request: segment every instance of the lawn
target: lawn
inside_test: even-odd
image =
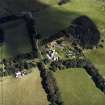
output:
[[[41,84],[41,80],[39,71],[35,68],[35,71],[34,71],[30,74],[26,76],[22,77],[24,78],[17,79],[13,77],[4,77],[3,80],[3,89],[2,91],[1,82],[0,80],[0,105],[48,105],[47,97],[43,89]],[[3,103],[2,100],[2,98],[3,99]],[[3,96],[3,98],[1,97]],[[3,92],[3,95],[2,94]]]
[[[32,51],[32,47],[30,42],[30,38],[28,32],[26,28],[26,24],[24,20],[17,20],[15,21],[14,21],[2,24],[1,26],[3,31],[4,31],[4,42],[1,44],[0,49],[0,54],[1,58],[8,58],[12,56],[17,56],[15,55],[21,54],[28,53]]]
[[[95,85],[88,74],[86,73],[84,69],[67,69],[69,70],[59,71],[55,73],[54,74],[55,77],[57,81],[58,86],[60,90],[62,98],[64,101],[65,105],[105,105],[105,96],[98,88],[97,89]]]

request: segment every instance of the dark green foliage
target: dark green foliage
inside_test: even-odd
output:
[[[58,87],[57,86],[55,78],[54,78],[52,73],[50,70],[49,72],[47,71],[42,63],[39,63],[37,64],[40,71],[40,74],[42,78],[42,84],[48,96],[47,96],[49,101],[51,102],[51,105],[63,105],[62,99],[61,99]]]
[[[72,24],[68,29],[68,34],[69,32],[71,36],[72,35],[75,39],[76,38],[79,44],[84,48],[94,48],[92,47],[97,46],[100,40],[100,34],[99,30],[98,30],[96,25],[95,24],[89,17],[85,16],[81,16],[79,17],[72,22]]]
[[[0,29],[0,43],[3,43],[4,41],[4,34],[3,30]]]

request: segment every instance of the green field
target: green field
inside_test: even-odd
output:
[[[102,9],[99,3],[95,2],[95,0],[70,0],[72,1],[66,4],[61,6],[57,5],[57,0],[38,0],[41,1],[43,3],[48,5],[48,8],[47,8],[42,11],[41,11],[38,13],[36,18],[37,28],[41,34],[45,37],[46,35],[50,35],[55,33],[69,26],[72,21],[77,17],[81,15],[86,15],[90,17],[96,24],[98,27],[99,28],[104,27],[105,25],[105,21],[104,23],[105,14],[103,10],[102,12]]]
[[[38,70],[36,68],[35,71],[34,71],[30,74],[26,76],[22,77],[24,78],[17,79],[13,77],[4,77],[3,79],[3,83],[0,81],[0,105],[48,105],[47,97],[42,87],[41,82],[40,74]],[[3,91],[2,89],[1,85],[2,86],[3,85]],[[0,79],[1,80],[1,77]],[[2,83],[2,85],[1,84]]]
[[[86,51],[85,55],[86,55],[87,58],[91,60],[91,61],[99,71],[105,78],[105,64],[104,66],[105,62],[105,48],[100,49],[102,48],[90,51]]]
[[[85,15],[91,18],[94,23],[95,21],[95,23],[101,34],[101,39],[104,39],[105,41],[105,11],[103,11],[102,6],[103,3],[96,2],[96,0],[71,0],[71,2],[64,5],[60,6],[57,5],[57,0],[39,0],[46,4],[50,6],[49,7],[39,13],[38,14],[36,20],[37,25],[37,29],[41,35],[45,38],[45,37],[53,34],[69,26],[72,21],[79,16],[84,15]],[[95,85],[88,75],[86,73],[84,70],[79,70],[73,71],[62,71],[55,73],[55,76],[57,80],[59,88],[60,88],[63,99],[65,101],[65,105],[104,105],[105,103],[105,97],[103,93],[98,89],[97,89]],[[95,64],[96,68],[98,68],[100,73],[104,76],[105,76],[105,47],[104,48],[101,49],[101,48],[94,51],[86,51],[86,53],[85,54],[88,59],[90,59],[93,64]],[[103,45],[105,46],[105,43],[104,41]]]
[[[14,13],[18,12],[19,11],[33,11],[33,17],[35,17],[36,21],[36,28],[39,34],[40,33],[45,39],[45,37],[53,34],[69,26],[72,21],[79,16],[84,15],[86,15],[91,18],[98,28],[101,34],[102,39],[105,39],[105,12],[103,9],[102,5],[104,5],[103,1],[102,4],[100,1],[102,0],[69,0],[72,1],[67,3],[67,4],[61,6],[57,5],[58,0],[14,0],[16,1],[10,0],[3,0],[2,2],[1,0],[1,12],[0,14],[10,14],[10,10],[11,11]],[[101,73],[105,75],[105,66],[104,68],[105,60],[104,61],[105,53],[105,48],[103,48],[95,51],[91,51],[86,53],[87,58],[89,58],[93,63],[97,65]],[[24,48],[24,45],[22,49],[23,50],[19,50],[15,52],[14,53],[13,48],[9,51],[10,50],[5,51],[6,54],[4,55],[7,55],[13,51],[13,54],[19,51],[19,52],[22,51],[30,47]],[[41,11],[37,13],[34,11],[39,10]],[[8,9],[8,11],[5,10],[6,6]],[[47,8],[42,9],[40,8],[45,7]],[[23,44],[23,41],[20,41],[22,42],[21,45]],[[105,43],[102,44],[105,46]],[[28,41],[26,40],[28,39],[24,40],[24,41]],[[6,4],[4,5],[2,5],[2,4]],[[9,6],[8,4],[9,2]],[[4,12],[3,10],[4,8]],[[7,47],[6,49],[8,49]],[[11,53],[10,55],[12,55]],[[98,66],[99,64],[100,66]],[[101,65],[100,64],[101,62]]]
[[[64,5],[60,6],[57,5],[57,0],[39,0],[43,3],[48,5],[48,8],[47,8],[39,13],[37,15],[36,19],[37,29],[41,35],[45,38],[45,37],[53,34],[63,29],[64,29],[69,26],[72,21],[79,16],[84,15],[85,15],[91,18],[93,22],[95,22],[96,25],[100,32],[101,39],[105,40],[105,9],[104,11],[103,8],[104,3],[100,1],[100,0],[96,2],[96,0],[70,0],[72,1]],[[87,58],[91,60],[94,65],[98,68],[100,73],[104,76],[105,76],[105,65],[104,67],[105,61],[105,41],[103,43],[104,48],[100,48],[95,50],[88,51],[87,50],[85,54]]]
[[[26,11],[33,11],[33,17],[35,17],[36,21],[36,28],[38,32],[44,38],[47,36],[54,34],[59,31],[66,28],[67,27],[71,24],[73,20],[82,15],[86,15],[92,19],[95,23],[101,34],[101,39],[105,39],[105,11],[103,11],[102,7],[102,3],[96,2],[96,0],[72,0],[68,3],[64,5],[60,6],[57,5],[58,0],[37,0],[36,4],[34,0],[5,0],[1,1],[0,0],[0,5],[4,2],[5,5],[0,6],[0,15],[3,16],[1,15],[11,14],[11,10],[14,13]],[[65,71],[59,71],[55,73],[55,76],[57,80],[58,85],[60,89],[62,97],[65,103],[65,105],[105,105],[105,96],[99,89],[98,90],[88,74],[83,70],[67,70]],[[5,94],[3,96],[4,97],[3,101],[4,105],[46,105],[48,104],[47,100],[46,95],[41,85],[41,81],[39,76],[39,72],[35,71],[34,72],[28,75],[21,79],[16,79],[12,77],[9,77],[3,78],[3,87],[4,87],[3,92],[2,90],[0,86],[0,103],[1,104],[2,102],[2,92]],[[25,27],[25,23],[22,21],[17,21],[19,22],[8,23],[10,24],[5,24],[2,26],[5,30],[5,39],[6,39],[5,43],[1,46],[0,47],[0,59],[2,58],[6,58],[12,56],[14,56],[20,53],[24,53],[32,51],[31,50],[31,46],[29,40],[28,34]],[[101,48],[93,51],[93,50],[90,51],[86,50],[85,54],[87,58],[89,58],[103,76],[105,76],[105,42],[103,42],[103,44],[104,48]],[[36,11],[36,9],[40,10],[40,12],[35,13],[34,10]],[[46,6],[46,8],[44,9],[40,9],[44,6]],[[0,85],[1,87],[1,82],[0,80]],[[8,11],[5,10],[7,9]]]
[[[14,21],[2,24],[1,26],[3,31],[4,31],[4,41],[0,46],[0,58],[7,58],[13,56],[17,56],[15,55],[27,53],[32,51],[32,49],[30,41],[29,35],[26,28],[26,24],[24,20],[17,20],[15,21]]]
[[[91,18],[95,23],[101,34],[101,39],[105,40],[105,12],[102,8],[103,3],[97,2],[95,1],[97,0],[70,0],[72,1],[62,6],[58,6],[57,4],[57,0],[39,0],[42,2],[48,5],[49,5],[49,7],[38,14],[37,19],[36,17],[37,23],[37,28],[40,34],[44,37],[51,35],[69,26],[72,21],[77,17],[83,15],[85,15]],[[96,66],[99,70],[101,74],[105,76],[105,65],[104,67],[105,61],[105,42],[103,42],[103,44],[104,48],[100,49],[98,49],[94,51],[93,50],[88,52],[87,50],[86,55],[86,57],[90,59]]]
[[[54,74],[58,84],[58,86],[60,90],[62,98],[64,101],[65,105],[105,105],[105,96],[99,89],[98,90],[88,74],[84,71],[86,70],[80,69],[67,69],[69,70],[59,71],[55,73]]]

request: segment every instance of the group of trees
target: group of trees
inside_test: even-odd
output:
[[[59,89],[58,89],[55,78],[54,78],[52,73],[50,72],[52,71],[47,71],[42,63],[39,63],[37,64],[40,71],[40,74],[42,78],[42,84],[48,96],[48,100],[49,100],[51,104],[49,105],[64,105],[60,95]]]
[[[55,71],[59,70],[63,70],[65,68],[82,68],[83,66],[84,64],[85,66],[85,60],[83,59],[73,59],[69,60],[63,60],[55,61],[51,62],[50,66],[50,70]]]
[[[82,48],[87,48],[91,49],[95,47],[101,47],[99,46],[100,38],[100,33],[96,25],[89,17],[85,16],[81,16],[77,18],[71,23],[71,25],[69,27],[63,30],[62,30],[59,32],[47,38],[42,41],[42,44],[47,44],[47,43],[57,39],[63,36],[66,36],[70,38],[73,38],[74,42],[75,40],[77,44],[78,43]]]
[[[70,1],[71,0],[59,0],[58,5],[61,5],[66,3]]]
[[[62,30],[58,32],[53,35],[50,36],[42,40],[41,44],[44,45],[53,41],[62,37],[66,35],[64,30]]]
[[[34,20],[30,15],[26,15],[24,18],[26,22],[27,29],[29,34],[30,40],[32,47],[32,52],[35,58],[38,56],[37,45],[36,47],[37,34],[35,28],[35,21]]]
[[[2,60],[1,65],[3,65],[5,66],[0,68],[1,69],[0,72],[0,76],[14,75],[15,77],[15,73],[18,71],[24,72],[26,74],[32,71],[31,70],[30,68],[32,68],[36,66],[35,64],[31,62],[27,62],[23,60],[19,59],[20,60],[14,59],[10,59],[6,60],[8,59],[3,59],[3,62]]]
[[[81,16],[79,17],[73,21],[69,28],[67,29],[67,33],[71,36],[73,36],[76,40],[77,38],[78,45],[79,43],[81,47],[86,48],[90,48],[90,49],[94,47],[94,46],[98,46],[100,39],[100,33],[96,25],[95,24],[89,17],[85,16]]]
[[[1,45],[4,41],[4,33],[2,29],[0,29],[0,43]]]
[[[33,65],[30,63],[22,62],[23,59],[31,59],[37,57],[38,53],[37,55],[36,39],[36,32],[35,27],[34,23],[35,25],[34,19],[33,19],[31,14],[29,13],[25,13],[23,14],[15,15],[11,15],[4,17],[0,18],[0,24],[1,24],[5,23],[9,21],[10,23],[10,21],[14,21],[20,19],[21,19],[25,20],[28,32],[29,32],[29,35],[30,41],[32,45],[32,52],[24,54],[19,54],[16,56],[12,58],[6,59],[5,59],[1,62],[1,66],[3,63],[5,67],[3,71],[1,70],[0,69],[0,74],[2,77],[2,73],[4,75],[14,74],[17,70],[21,71],[19,70],[23,70],[23,68],[27,69]],[[0,29],[0,42],[1,42],[5,41],[4,37],[3,30]]]
[[[64,68],[84,68],[88,74],[89,74],[96,85],[99,89],[105,93],[105,79],[101,76],[103,75],[100,75],[98,71],[90,61],[83,59],[74,59],[72,60],[58,61],[52,62],[50,66],[51,66],[51,70],[54,71],[60,70],[64,70]]]
[[[64,67],[62,63],[62,61],[54,61],[52,62],[51,63],[49,69],[55,72],[55,71],[64,69]]]
[[[67,68],[82,68],[85,63],[85,60],[83,59],[73,59],[71,60],[67,60],[63,61],[63,65]]]

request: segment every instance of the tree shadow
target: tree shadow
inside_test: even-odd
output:
[[[35,20],[36,18],[36,26],[38,33],[42,35],[42,37],[46,37],[52,35],[53,35],[61,30],[62,30],[68,27],[69,25],[70,27],[71,22],[76,18],[79,16],[80,16],[80,14],[76,12],[63,11],[59,10],[56,8],[48,7],[46,10],[42,11],[36,15]]]
[[[78,16],[79,16],[79,14],[75,12],[70,12],[62,10],[60,10],[56,8],[52,7],[49,5],[43,3],[38,0],[2,0],[4,1],[0,1],[0,3],[4,4],[4,11],[6,11],[6,14],[10,14],[24,12],[30,12],[32,13],[34,18],[35,18],[36,22],[37,31],[43,36],[44,36],[44,37],[48,35],[53,34],[58,31],[65,28],[65,27],[69,26],[70,22],[71,21]],[[58,4],[58,1],[57,2]]]
[[[16,13],[24,11],[32,11],[30,12],[35,11],[40,11],[38,10],[43,9],[49,6],[45,4],[43,4],[40,2],[38,1],[40,0],[2,0],[4,1],[0,1],[0,3],[1,5],[4,10],[5,11],[6,11],[11,14],[12,13]]]
[[[51,7],[48,5],[42,3],[37,0],[3,0],[2,2],[5,4],[3,9],[7,12],[7,14],[11,15],[12,14],[24,12],[31,12],[36,21],[35,23],[35,27],[39,34],[44,38],[53,34],[69,26],[71,21],[73,20],[77,17],[81,15],[75,12],[73,12],[63,11],[56,8]],[[21,49],[23,48],[24,50],[27,49],[27,46],[24,46],[24,44],[20,45],[22,44],[17,44],[17,46],[15,46],[11,43],[13,42],[11,42],[7,49],[8,51],[6,52],[11,53],[11,54],[8,55],[11,55],[12,53],[11,50],[12,49],[14,49],[14,46],[16,51],[17,53],[19,52],[18,49],[21,48]],[[25,40],[23,38],[23,44]],[[19,43],[17,39],[16,42]],[[17,33],[19,33],[18,31]],[[7,9],[9,10],[6,10]]]
[[[24,20],[20,19],[18,20],[14,20],[14,21],[1,24],[2,29],[4,37],[4,40],[2,44],[2,49],[1,49],[3,52],[2,58],[6,58],[5,57],[7,58],[15,56],[19,54],[22,54],[32,52],[32,46],[31,48],[30,38],[28,34],[27,28],[25,24],[26,24]],[[2,35],[1,33],[0,36]]]
[[[74,20],[72,23],[72,25],[68,28],[68,32],[72,34],[70,35],[74,35],[72,36],[77,39],[78,43],[84,48],[92,48],[98,45],[100,40],[100,33],[96,25],[95,24],[89,17],[85,16],[81,16],[75,19]]]
[[[1,45],[4,41],[4,33],[0,28],[0,43]]]

